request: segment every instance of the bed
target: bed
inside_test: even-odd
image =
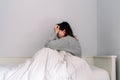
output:
[[[85,57],[81,57],[86,60],[91,67],[94,73],[93,73],[95,76],[95,80],[108,80],[110,77],[110,80],[116,80],[116,56],[93,56],[89,57],[83,56]],[[12,67],[24,62],[26,60],[31,58],[29,57],[15,57],[13,58],[0,58],[0,65],[4,68],[0,69],[2,70],[7,67],[12,68]]]
[[[96,78],[98,76],[100,78],[97,80],[103,80],[103,76],[104,78],[106,74],[107,76],[107,72],[108,73],[110,80],[116,80],[116,57],[118,56],[112,55],[110,56],[98,56],[84,57],[82,58],[86,59],[86,60],[89,64],[90,66],[91,64],[92,69],[95,73],[94,74],[96,75]],[[100,75],[97,75],[95,74],[99,74]]]

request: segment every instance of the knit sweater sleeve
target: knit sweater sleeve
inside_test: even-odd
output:
[[[45,46],[45,47],[50,48],[56,50],[68,51],[69,52],[75,55],[80,57],[81,55],[81,51],[79,42],[75,39],[69,36],[64,37],[59,39],[57,38],[55,38],[55,34],[54,33],[54,38],[52,35],[51,39],[49,39]],[[56,35],[56,37],[57,37],[57,36]]]
[[[48,42],[54,40],[58,39],[57,36],[57,34],[55,32],[51,34],[48,40]]]
[[[57,38],[52,36],[51,39],[49,39],[45,46],[45,47],[57,50],[64,50],[66,46],[63,45],[68,45],[68,41],[66,40],[69,40],[65,38],[59,39]],[[54,35],[55,37],[55,34]],[[52,37],[53,37],[53,38],[52,39]]]

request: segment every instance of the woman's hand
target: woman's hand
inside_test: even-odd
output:
[[[55,25],[54,29],[55,33],[58,33],[59,31],[59,26],[57,25]]]

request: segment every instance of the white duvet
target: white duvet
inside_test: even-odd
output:
[[[92,72],[89,66],[86,62],[86,61],[78,57],[74,56],[69,53],[67,53],[63,51],[58,52],[58,51],[47,48],[42,48],[44,49],[39,50],[33,57],[32,59],[26,61],[25,63],[21,64],[16,67],[10,68],[0,67],[0,80],[95,80],[92,77]]]

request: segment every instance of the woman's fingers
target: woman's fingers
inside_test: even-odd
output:
[[[59,29],[59,26],[58,25],[54,25],[56,26],[54,27]]]

